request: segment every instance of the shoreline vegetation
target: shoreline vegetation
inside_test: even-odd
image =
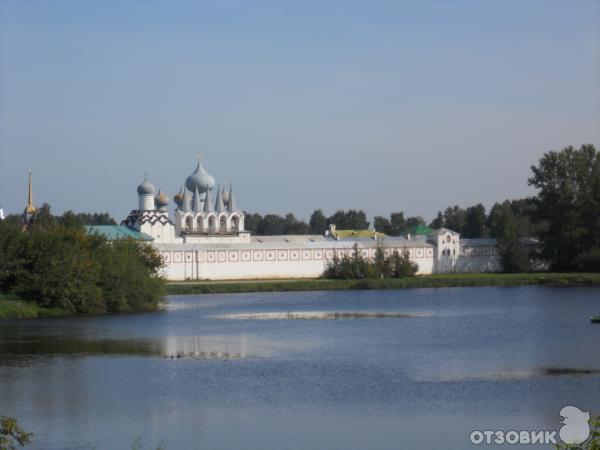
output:
[[[276,292],[330,290],[360,290],[434,288],[489,286],[494,287],[511,287],[529,285],[564,286],[600,286],[600,273],[523,273],[517,274],[495,273],[467,273],[465,274],[439,274],[397,278],[371,279],[287,279],[253,280],[209,281],[195,281],[167,282],[166,290],[168,295],[186,295],[230,293]]]
[[[477,287],[513,287],[529,285],[537,285],[565,287],[600,286],[600,273],[523,273],[517,274],[495,273],[466,273],[461,274],[439,274],[397,278],[371,279],[283,279],[253,280],[199,281],[166,282],[166,295],[188,295],[211,294],[277,292],[317,291],[334,290],[372,290],[434,288]],[[0,295],[0,319],[51,317],[71,315],[84,315],[58,308],[38,306],[34,301],[27,301],[13,295]]]
[[[5,221],[0,221],[0,318],[15,317],[36,317],[67,314],[76,315],[151,311],[156,310],[163,297],[165,283],[159,273],[163,262],[157,250],[150,245],[129,239],[110,241],[105,237],[97,234],[90,235],[79,223],[68,223],[51,215],[48,208],[34,212],[34,219],[22,227]]]
[[[54,317],[58,316],[69,315],[70,313],[62,309],[55,307],[44,307],[40,306],[34,301],[25,300],[13,295],[8,295],[0,294],[0,319],[26,318],[49,317]]]

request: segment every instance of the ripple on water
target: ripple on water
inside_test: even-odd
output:
[[[428,313],[381,312],[364,312],[342,311],[289,311],[287,312],[271,312],[245,313],[225,314],[212,316],[212,318],[218,319],[239,320],[331,320],[354,319],[389,319],[412,318],[425,318],[433,316]]]
[[[468,374],[453,376],[443,376],[436,381],[445,382],[480,381],[502,381],[519,380],[548,377],[568,376],[575,377],[595,376],[600,374],[600,370],[595,369],[564,367],[542,367],[524,371],[477,374]]]

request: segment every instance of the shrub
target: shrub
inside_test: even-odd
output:
[[[335,252],[332,259],[328,261],[324,273],[324,278],[349,279],[398,278],[412,276],[417,272],[418,266],[410,260],[408,252],[406,250],[401,254],[395,250],[390,257],[386,256],[385,244],[380,240],[377,247],[375,257],[373,261],[366,260],[362,255],[357,244],[354,245],[352,256],[344,255],[340,258]]]

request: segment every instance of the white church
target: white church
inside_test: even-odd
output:
[[[169,280],[218,280],[296,278],[316,278],[323,274],[327,261],[336,255],[353,254],[355,243],[365,258],[373,258],[382,239],[387,253],[408,251],[412,261],[418,265],[418,274],[496,271],[501,270],[495,239],[461,239],[458,233],[444,228],[436,230],[425,227],[398,237],[386,236],[373,230],[337,230],[333,223],[319,235],[252,236],[244,227],[244,213],[237,205],[232,188],[215,187],[215,180],[198,161],[197,167],[174,197],[175,209],[171,217],[169,210],[170,198],[152,185],[147,178],[137,187],[138,205],[119,226],[88,226],[88,232],[100,232],[110,237],[129,236],[148,241],[159,251],[165,263],[164,276]]]

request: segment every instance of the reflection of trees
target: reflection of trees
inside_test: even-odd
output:
[[[152,339],[109,339],[93,340],[46,337],[19,339],[5,339],[0,341],[0,365],[24,365],[29,363],[31,359],[45,356],[136,356],[213,359],[224,359],[243,358],[248,356],[247,345],[247,338],[243,336],[171,336],[164,340]]]
[[[151,356],[163,356],[161,341],[153,340],[130,340],[112,339],[94,340],[59,338],[40,337],[15,340],[5,340],[0,343],[0,363],[9,362],[12,358],[16,362],[17,358],[22,361],[24,356],[50,356],[79,355],[83,356],[90,355],[128,355]]]
[[[164,353],[167,357],[181,357],[205,359],[234,359],[248,357],[247,344],[247,338],[244,336],[173,336],[166,339]]]

